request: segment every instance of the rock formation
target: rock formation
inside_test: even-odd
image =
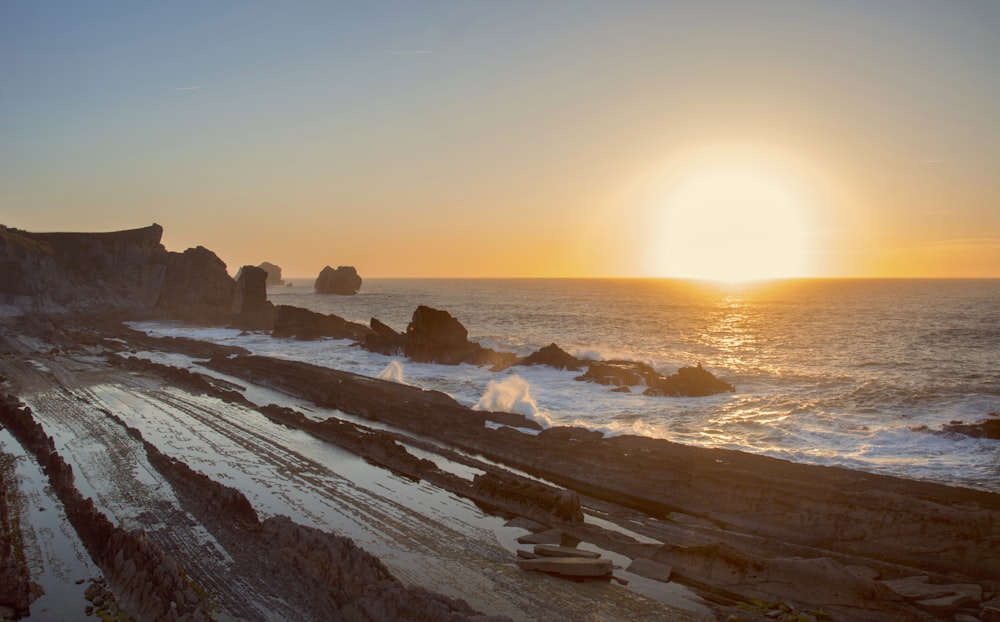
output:
[[[282,272],[280,266],[264,261],[256,267],[265,271],[267,276],[266,283],[269,286],[284,285],[285,283],[282,277]]]
[[[644,395],[659,396],[703,396],[736,391],[734,386],[719,379],[703,368],[700,363],[695,367],[682,367],[674,374],[665,377],[647,364],[632,361],[613,360],[589,362],[587,371],[575,379],[619,387],[627,387],[645,385]]]
[[[145,228],[107,233],[33,233],[0,226],[0,303],[27,311],[50,310],[99,310],[152,307],[158,300],[167,271],[168,253],[161,245],[162,227],[155,224]]]
[[[335,270],[327,265],[319,274],[314,285],[316,292],[323,294],[350,295],[357,294],[361,287],[362,279],[353,266],[340,266]]]
[[[991,413],[990,418],[982,420],[976,423],[966,424],[960,421],[957,421],[946,424],[942,428],[944,433],[950,433],[959,434],[975,438],[982,438],[1000,440],[1000,417],[995,413]]]
[[[32,233],[0,226],[0,272],[4,277],[0,282],[0,304],[14,308],[15,312],[106,311],[125,311],[159,315],[190,321],[228,323],[231,318],[235,281],[227,274],[225,264],[211,251],[199,246],[181,253],[169,252],[161,245],[162,227],[154,224],[146,228],[104,233]]]
[[[517,365],[546,365],[558,369],[564,369],[574,371],[580,370],[585,363],[561,349],[557,344],[553,343],[520,360]]]
[[[265,261],[255,267],[263,270],[266,274],[266,286],[272,286],[285,285],[285,281],[283,280],[280,266]],[[240,268],[235,278],[238,282],[244,269]]]
[[[199,246],[180,253],[169,253],[164,283],[155,307],[173,317],[188,321],[214,323],[228,323],[231,317],[233,299],[235,291],[235,282],[228,274],[225,263],[213,252],[203,247]]]
[[[276,314],[275,306],[267,300],[266,290],[267,274],[263,269],[251,266],[243,266],[238,273],[233,300],[234,326],[246,330],[269,330],[274,326]]]

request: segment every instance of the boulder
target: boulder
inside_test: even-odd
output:
[[[362,279],[353,266],[340,266],[335,270],[327,265],[319,274],[314,285],[316,292],[323,294],[348,295],[357,294],[362,284]]]
[[[583,367],[583,362],[563,350],[554,343],[544,347],[519,361],[518,365],[546,365],[558,369],[564,369],[574,371],[578,371]]]
[[[468,331],[460,322],[446,311],[435,309],[421,305],[414,312],[407,328],[403,352],[411,359],[421,362],[433,362],[445,364],[456,364],[464,362],[478,353],[483,348],[478,344],[467,341]]]

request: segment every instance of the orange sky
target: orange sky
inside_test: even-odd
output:
[[[275,262],[290,276],[314,277],[324,265],[354,264],[363,276],[825,276],[1000,277],[1000,81],[995,79],[1000,50],[1000,5],[995,2],[855,1],[828,3],[777,2],[467,3],[374,2],[352,7],[242,2],[134,4],[6,3],[0,10],[0,125],[0,223],[28,230],[113,230],[161,223],[169,250],[201,245],[215,250],[233,271],[245,263]]]

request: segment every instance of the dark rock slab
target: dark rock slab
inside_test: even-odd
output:
[[[272,336],[284,338],[294,338],[304,340],[311,340],[323,337],[329,337],[337,339],[349,339],[362,342],[372,333],[371,329],[361,324],[348,321],[334,314],[326,315],[302,308],[288,305],[277,305]]]

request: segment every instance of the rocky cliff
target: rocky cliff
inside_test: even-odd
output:
[[[197,321],[229,320],[236,283],[227,273],[225,264],[212,251],[199,247],[180,253],[166,251],[161,242],[163,230],[157,223],[143,228],[113,232],[93,233],[36,233],[0,226],[0,307],[5,313],[89,311],[140,311],[152,314]]]

